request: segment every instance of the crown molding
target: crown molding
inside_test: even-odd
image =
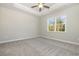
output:
[[[49,10],[46,10],[39,12],[35,10],[33,10],[33,9],[23,5],[18,3],[3,3],[1,4],[0,5],[1,6],[5,7],[3,6],[7,7],[19,9],[22,11],[28,12],[37,16],[40,16],[45,15],[51,12],[52,12],[57,9],[62,8],[62,7],[72,5],[69,3],[55,3],[55,4],[51,6]]]

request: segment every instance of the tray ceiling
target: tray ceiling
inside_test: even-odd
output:
[[[67,5],[71,5],[70,4],[64,3],[46,3],[44,4],[50,7],[49,9],[43,8],[43,9],[40,13],[37,7],[35,8],[31,8],[31,6],[38,4],[36,3],[0,3],[0,6],[12,8],[19,9],[19,10],[31,13],[35,15],[39,15],[38,16],[49,14],[48,13],[57,9],[63,7]]]

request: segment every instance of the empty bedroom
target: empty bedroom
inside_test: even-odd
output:
[[[0,56],[79,56],[79,3],[0,3]]]

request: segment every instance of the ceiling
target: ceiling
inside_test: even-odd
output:
[[[38,4],[36,3],[19,3],[22,4],[24,6],[25,6],[31,9],[37,11],[35,12],[39,12],[39,8],[38,7],[34,8],[30,8],[33,6]],[[50,7],[51,7],[55,4],[53,3],[47,3],[43,4],[46,5]],[[41,12],[44,11],[48,10],[50,9],[43,8]]]
[[[6,7],[19,9],[23,11],[28,12],[32,14],[37,15],[39,16],[48,14],[48,13],[57,9],[63,7],[67,5],[67,6],[71,4],[65,3],[46,3],[44,4],[50,7],[49,9],[43,8],[43,9],[40,13],[37,7],[36,8],[32,8],[30,7],[36,5],[36,3],[0,3],[0,6]]]

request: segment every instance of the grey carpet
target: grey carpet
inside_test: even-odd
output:
[[[72,45],[65,43],[60,42],[48,39],[40,38],[35,38],[33,39],[27,39],[13,42],[5,43],[4,44],[0,44],[0,56],[78,56],[79,54],[79,53],[76,52],[74,45]]]

